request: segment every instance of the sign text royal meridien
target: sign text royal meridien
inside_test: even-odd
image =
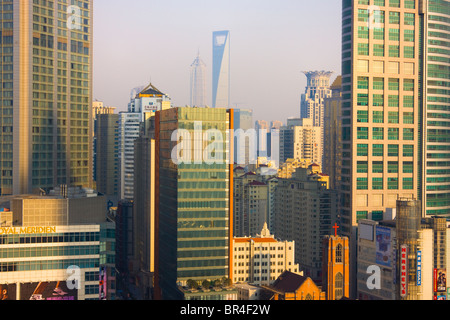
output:
[[[43,234],[56,233],[56,227],[46,226],[42,226],[44,227],[0,227],[0,235],[5,235],[24,234]]]

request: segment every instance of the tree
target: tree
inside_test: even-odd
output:
[[[209,288],[211,284],[208,280],[203,280],[202,285],[203,288],[205,289],[209,289]]]
[[[194,280],[190,279],[188,280],[187,281],[187,286],[191,289],[198,289],[198,283]]]

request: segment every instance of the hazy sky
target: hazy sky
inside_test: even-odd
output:
[[[189,105],[190,67],[198,52],[207,66],[208,103],[211,104],[212,54],[212,31],[229,30],[231,35],[231,107],[254,109],[254,119],[277,120],[285,121],[290,116],[299,117],[300,97],[305,90],[306,78],[301,71],[324,70],[335,72],[332,81],[341,72],[341,0],[169,0],[94,0],[94,99],[103,101],[106,105],[116,107],[118,111],[126,110],[131,90],[136,87],[146,85],[151,81],[157,88],[171,97],[174,106]]]

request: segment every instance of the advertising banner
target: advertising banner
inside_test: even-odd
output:
[[[376,263],[384,266],[391,267],[392,252],[391,239],[391,231],[389,228],[379,227],[377,225],[376,232]]]
[[[78,290],[76,289],[70,290],[67,288],[66,281],[55,281],[53,282],[25,283],[20,284],[20,300],[52,300],[56,301],[73,300],[78,300]],[[1,291],[0,296],[0,300],[17,300],[17,284],[13,284],[3,285],[0,284]]]
[[[16,284],[0,284],[0,300],[16,300]]]
[[[441,293],[446,292],[446,270],[444,269],[436,269],[435,267],[434,272],[434,292],[437,293]]]

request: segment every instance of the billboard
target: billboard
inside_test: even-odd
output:
[[[446,270],[444,269],[436,269],[435,267],[434,272],[434,292],[437,293],[445,293],[447,289],[446,288]]]
[[[63,301],[78,300],[78,290],[76,289],[71,290],[67,288],[66,281],[56,281],[52,282],[43,282],[0,285],[1,291],[0,296],[0,300],[44,300]],[[20,296],[17,298],[17,285],[20,285]]]
[[[382,266],[391,267],[392,252],[391,235],[391,229],[377,226],[376,229],[376,263]]]
[[[0,300],[16,300],[16,284],[0,284]]]

